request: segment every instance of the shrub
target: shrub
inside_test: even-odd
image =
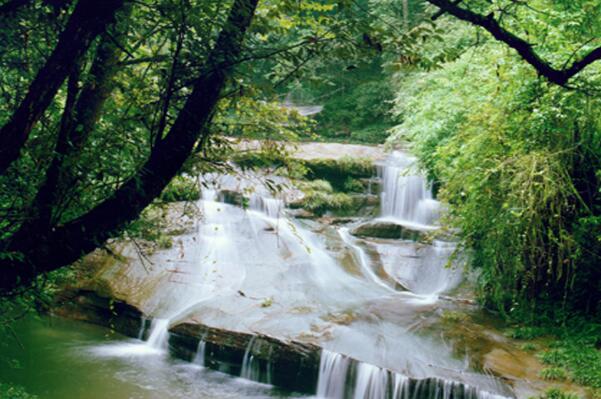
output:
[[[160,195],[160,200],[165,202],[188,201],[196,201],[200,199],[200,190],[198,181],[192,178],[181,176],[176,176],[167,186]]]

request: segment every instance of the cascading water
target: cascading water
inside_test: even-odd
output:
[[[329,399],[435,399],[508,399],[509,397],[484,390],[480,390],[468,384],[437,378],[432,378],[412,380],[401,374],[363,362],[358,362],[340,354],[323,349],[322,353],[318,380],[317,397]]]
[[[279,199],[266,197],[255,193],[252,193],[249,203],[249,208],[264,213],[271,218],[279,218],[283,209],[283,201]]]
[[[431,189],[427,181],[418,171],[416,165],[416,159],[398,151],[394,151],[378,169],[382,179],[381,208],[381,217],[395,219],[401,222],[425,226],[431,226],[437,222],[440,211],[440,205],[438,201],[434,200]]]
[[[338,230],[340,236],[344,243],[350,247],[353,251],[358,259],[358,262],[361,267],[361,270],[367,278],[371,280],[388,291],[392,292],[396,292],[396,291],[375,274],[371,267],[369,260],[364,250],[360,247],[354,243],[354,240],[349,233],[348,228],[343,227]]]
[[[385,399],[388,386],[388,371],[366,363],[361,363],[357,365],[357,372],[354,399]]]
[[[206,347],[206,334],[201,337],[197,349],[197,351],[193,360],[193,363],[201,367],[205,367]]]
[[[318,381],[317,392],[317,396],[321,398],[336,399],[343,399],[346,391],[346,380],[350,364],[350,359],[340,354],[323,349],[321,355]]]
[[[150,333],[147,342],[148,346],[160,350],[166,350],[168,345],[168,335],[169,319],[153,319],[152,321]]]
[[[427,378],[433,375],[470,383],[484,389],[477,379],[462,379],[467,365],[454,358],[450,347],[419,332],[425,310],[433,314],[437,304],[436,294],[452,287],[445,281],[455,281],[444,267],[450,246],[388,240],[359,240],[351,236],[346,227],[336,229],[316,222],[290,219],[284,211],[284,199],[273,198],[270,191],[251,182],[213,175],[215,183],[203,191],[198,207],[201,211],[194,236],[187,241],[186,254],[181,255],[173,249],[164,259],[179,258],[159,277],[166,281],[146,304],[149,312],[164,318],[153,321],[146,346],[167,349],[168,326],[184,322],[199,323],[226,330],[264,334],[284,338],[306,336],[318,343],[327,342],[329,349],[348,354],[360,362],[326,349],[322,352],[317,393],[320,397],[339,399],[363,398],[368,399],[457,399],[445,385],[445,379]],[[385,185],[382,202],[384,215],[416,224],[434,224],[438,207],[424,179],[396,179],[411,168],[403,154],[395,154],[382,168]],[[193,363],[237,374],[248,380],[271,382],[271,364],[259,339],[250,340],[239,368],[207,356],[205,339],[200,339]],[[399,293],[389,283],[393,279],[412,291]],[[458,382],[446,384],[454,389],[469,391],[468,386]],[[248,196],[248,210],[240,206],[240,196],[231,192]],[[364,248],[367,244],[380,255],[369,258]],[[485,398],[480,393],[465,398]],[[391,369],[402,370],[403,374],[391,373]],[[149,333],[142,330],[140,338]],[[281,377],[275,372],[275,382]]]
[[[243,359],[242,363],[242,367],[240,376],[243,378],[255,381],[259,381],[260,377],[260,369],[259,364],[252,353],[253,347],[256,341],[256,337],[252,337],[247,346]]]

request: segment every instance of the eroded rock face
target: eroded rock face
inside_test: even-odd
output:
[[[256,335],[211,327],[192,322],[185,322],[170,328],[170,350],[176,357],[188,360],[194,359],[201,339],[205,342],[205,347],[203,363],[207,367],[234,375],[241,375],[246,356],[246,367],[252,368],[253,379],[298,392],[314,393],[319,371],[321,348],[317,345],[295,341],[284,341],[264,335]]]
[[[125,335],[133,337],[137,337],[141,329],[144,318],[141,311],[128,303],[100,295],[96,292],[87,290],[65,290],[58,298],[52,309],[53,314],[68,318],[87,322],[110,328]]]
[[[411,228],[394,222],[373,220],[362,224],[351,230],[351,234],[358,237],[380,238],[387,239],[395,239],[418,240],[423,237],[428,233],[428,230],[422,230],[415,228]]]

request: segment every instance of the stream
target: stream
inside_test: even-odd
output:
[[[416,241],[360,238],[352,234],[358,222],[331,226],[312,220],[295,219],[286,215],[285,199],[273,195],[255,176],[235,177],[206,174],[202,198],[196,205],[202,216],[194,219],[190,230],[180,236],[174,248],[153,254],[148,265],[131,254],[132,261],[109,266],[98,274],[120,298],[140,309],[152,322],[142,323],[137,339],[111,334],[104,328],[62,319],[23,320],[16,329],[24,347],[3,344],[0,356],[17,359],[20,367],[4,368],[0,379],[17,383],[44,398],[248,398],[301,396],[274,387],[274,364],[256,358],[264,345],[253,337],[263,335],[287,341],[305,342],[322,348],[314,393],[317,397],[339,399],[419,399],[498,398],[514,396],[511,389],[483,369],[466,351],[459,353],[446,339],[439,325],[442,312],[459,306],[443,298],[461,284],[463,273],[460,262],[448,262],[455,248],[453,243],[436,239],[428,243]],[[394,223],[421,233],[436,230],[441,209],[425,179],[415,170],[414,158],[396,151],[378,166],[381,183],[381,214],[374,222]],[[171,328],[182,323],[197,324],[252,335],[239,366],[217,366],[221,372],[205,368],[213,350],[207,350],[206,334],[199,337],[193,362],[178,361],[169,355]],[[247,209],[224,201],[224,191],[251,192]]]

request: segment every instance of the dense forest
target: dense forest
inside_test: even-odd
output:
[[[343,262],[373,263],[366,276],[389,289],[422,295],[415,285],[419,280],[394,279],[387,265],[406,261],[381,249],[395,238],[437,251],[440,242],[454,244],[439,271],[417,271],[451,281],[447,271],[462,263],[466,281],[429,293],[451,304],[418,315],[424,320],[436,314],[444,330],[460,330],[461,323],[492,324],[502,337],[540,364],[541,384],[524,395],[512,381],[529,379],[489,369],[485,355],[469,364],[469,372],[493,375],[514,388],[510,396],[500,389],[495,396],[544,398],[601,397],[601,0],[279,0],[275,1],[119,0],[2,0],[0,4],[0,327],[4,336],[19,342],[19,320],[61,314],[56,305],[76,289],[108,298],[107,319],[129,307],[139,308],[142,321],[139,339],[148,334],[146,320],[163,318],[158,310],[130,300],[110,283],[88,283],[100,275],[86,261],[100,252],[122,262],[121,245],[153,245],[166,253],[188,245],[166,233],[171,212],[183,203],[200,207],[199,227],[227,225],[235,210],[212,214],[206,201],[233,204],[247,213],[257,209],[274,218],[272,199],[283,200],[274,216],[279,220],[285,207],[287,221],[261,230],[277,232],[290,252],[274,264],[288,264],[296,255],[292,241],[299,239],[305,255],[323,269],[338,251]],[[407,382],[406,391],[376,388],[376,374],[361,374],[363,364],[398,373],[394,365],[322,345],[329,339],[301,342],[322,347],[317,394],[334,398],[483,398],[482,394],[428,392],[419,383]],[[364,362],[349,374],[358,381],[353,391],[323,386],[325,348]],[[0,377],[0,398],[47,397],[8,374]],[[350,328],[369,301],[345,303],[341,315],[328,309],[327,321]],[[484,383],[406,368],[408,381],[454,380],[492,392]],[[251,175],[261,181],[240,189],[213,187],[210,179]],[[346,293],[357,282],[332,272],[328,291]],[[163,317],[172,352],[181,312]],[[199,266],[224,244],[200,237],[197,251],[208,251]],[[241,376],[296,391],[305,389],[294,385],[245,373],[243,363]],[[20,367],[13,354],[0,349],[0,370]],[[302,149],[334,148],[332,159],[301,155]],[[424,181],[421,197],[409,189],[414,174]],[[423,206],[414,213],[396,210],[417,198]],[[268,312],[278,301],[267,295],[256,307]],[[380,184],[378,207],[364,211]],[[252,365],[254,335],[243,355]],[[232,292],[246,300],[254,297],[241,287]],[[268,249],[255,262],[270,264]],[[111,321],[108,329],[132,336]],[[289,199],[291,189],[301,192],[302,199]],[[371,150],[387,154],[361,159]],[[343,360],[332,357],[330,373]],[[284,314],[305,313],[298,305]],[[357,298],[370,289],[357,285]],[[320,226],[297,224],[307,218]],[[377,329],[393,319],[382,316]],[[395,308],[405,308],[404,302],[391,300]],[[420,335],[436,335],[432,326]],[[268,194],[256,197],[262,184]],[[231,329],[214,322],[209,328]],[[390,204],[393,185],[397,203]],[[461,357],[454,346],[450,358]]]

